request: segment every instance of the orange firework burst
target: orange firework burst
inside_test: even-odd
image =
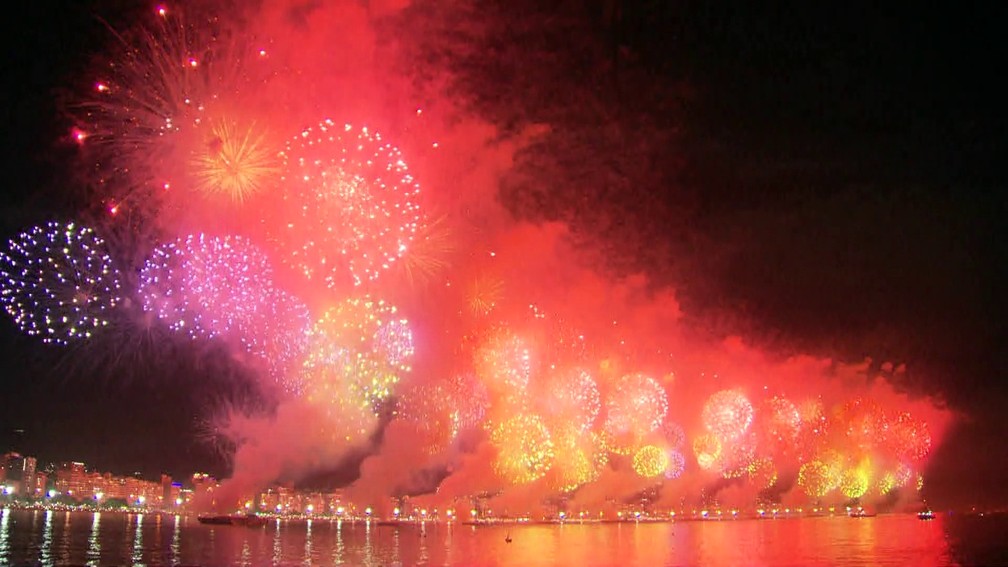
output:
[[[487,275],[475,276],[466,289],[466,301],[472,314],[478,316],[485,316],[491,313],[496,307],[501,300],[503,293],[504,285],[501,280]]]
[[[845,470],[840,481],[840,491],[848,498],[855,499],[864,495],[868,490],[870,479],[870,474],[867,468],[861,467]]]
[[[222,101],[233,99],[253,80],[246,62],[252,51],[245,43],[228,34],[228,21],[194,7],[187,15],[177,12],[156,14],[136,28],[121,33],[112,31],[116,40],[111,57],[96,69],[88,93],[69,108],[76,120],[75,139],[95,151],[95,165],[91,170],[99,179],[99,187],[120,205],[124,202],[152,207],[179,176],[188,177],[190,172],[179,171],[191,167],[195,144],[203,144],[211,110]]]
[[[651,445],[644,445],[635,454],[633,460],[633,468],[639,475],[645,478],[649,478],[656,477],[664,473],[669,463],[669,458],[666,452],[657,446]]]
[[[585,484],[595,481],[608,462],[606,451],[601,447],[599,438],[593,433],[586,433],[574,427],[567,425],[557,427],[553,436],[555,455],[554,463],[551,472],[551,486],[563,492],[570,492]]]
[[[720,440],[714,435],[708,433],[696,437],[693,444],[693,450],[700,468],[706,470],[710,470],[721,455],[722,449]]]
[[[446,216],[443,215],[420,223],[413,241],[402,257],[400,265],[402,272],[411,285],[430,282],[436,275],[447,269],[450,265],[449,259],[455,251],[454,237],[451,228],[447,225]]]
[[[553,464],[554,456],[554,446],[549,432],[537,414],[517,414],[498,425],[491,436],[491,440],[498,449],[498,454],[495,464],[495,469],[500,477],[514,484],[526,484],[543,477]]]
[[[235,202],[242,202],[251,195],[260,191],[273,175],[279,172],[278,153],[268,146],[265,133],[257,130],[254,124],[244,128],[229,120],[219,120],[211,126],[207,141],[200,150],[196,152],[192,161],[193,174],[197,190],[209,196],[225,195]]]

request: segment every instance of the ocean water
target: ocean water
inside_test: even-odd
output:
[[[475,565],[500,566],[569,565],[583,566],[684,565],[908,565],[924,567],[934,565],[1008,565],[1008,516],[943,516],[924,522],[911,515],[882,515],[872,518],[822,517],[798,519],[706,521],[702,522],[539,525],[474,527],[462,525],[384,526],[323,520],[271,521],[260,527],[210,526],[199,524],[196,518],[157,514],[98,513],[2,509],[0,514],[0,565]]]

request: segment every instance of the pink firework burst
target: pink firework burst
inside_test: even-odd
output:
[[[270,304],[273,292],[271,266],[266,256],[246,239],[235,236],[214,237],[199,234],[188,236],[158,247],[148,259],[140,274],[139,294],[145,311],[153,313],[174,330],[186,333],[195,338],[233,337],[240,340],[261,318],[261,312]]]
[[[331,288],[372,281],[405,255],[415,236],[421,217],[417,200],[419,188],[398,148],[384,141],[380,134],[366,128],[356,128],[326,120],[314,127],[307,128],[289,141],[283,155],[283,201],[274,236],[287,261],[308,279],[321,281]]]

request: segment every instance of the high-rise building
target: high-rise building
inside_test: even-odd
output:
[[[48,481],[48,474],[45,472],[36,472],[34,483],[32,487],[32,497],[37,498],[41,498],[47,495],[48,487],[47,485]]]
[[[31,456],[22,458],[22,469],[21,474],[22,488],[21,495],[28,497],[35,497],[36,475],[36,459]]]
[[[2,493],[9,495],[24,495],[24,457],[18,453],[14,452],[8,452],[3,457],[0,466],[3,470],[4,487]]]
[[[92,497],[92,487],[84,463],[76,462],[64,462],[57,468],[54,488],[59,493],[70,497],[79,500],[87,499]]]

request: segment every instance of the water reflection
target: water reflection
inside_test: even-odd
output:
[[[87,565],[91,566],[95,566],[99,565],[101,553],[100,532],[100,525],[101,513],[96,511],[93,515],[91,530],[88,540],[88,547],[86,557]]]
[[[9,527],[11,511],[7,508],[0,509],[0,564],[8,564],[10,552],[9,543]]]
[[[40,551],[40,562],[44,565],[53,565],[52,553],[53,523],[53,516],[54,512],[51,510],[46,510],[45,515],[42,545]]]
[[[279,564],[282,558],[281,531],[281,521],[278,517],[276,521],[275,526],[273,548],[273,561],[274,565]]]
[[[591,566],[624,565],[803,565],[872,564],[941,565],[961,561],[966,564],[1006,564],[1004,533],[1008,533],[1008,517],[999,523],[977,518],[972,524],[946,516],[924,523],[911,516],[881,516],[867,520],[838,517],[779,520],[684,522],[672,524],[630,524],[490,526],[476,527],[427,523],[422,525],[380,526],[373,522],[279,521],[257,529],[228,526],[204,526],[184,517],[165,516],[72,512],[0,510],[0,565],[168,565],[293,565],[297,564],[378,565],[457,565],[490,564],[502,567],[565,564]],[[513,542],[504,541],[509,530]]]
[[[334,545],[332,559],[334,565],[342,565],[344,562],[343,555],[344,557],[344,547],[342,531],[342,520],[336,520],[336,544]]]
[[[144,549],[143,544],[143,537],[142,528],[144,516],[143,514],[138,514],[133,544],[133,549],[131,557],[131,561],[135,565],[142,563]]]
[[[243,566],[248,566],[252,565],[251,560],[251,549],[247,539],[243,541],[240,559],[240,564]]]
[[[181,523],[179,515],[174,515],[174,527],[171,545],[170,548],[170,563],[173,565],[180,565],[181,561],[180,556],[180,523]]]
[[[417,562],[421,564],[425,564],[428,562],[427,541],[427,531],[426,522],[421,523],[420,532],[419,552]],[[395,552],[396,560],[399,556],[399,550],[397,545]]]
[[[304,548],[304,555],[303,564],[309,567],[312,563],[312,520],[308,518],[306,528],[306,538]]]

